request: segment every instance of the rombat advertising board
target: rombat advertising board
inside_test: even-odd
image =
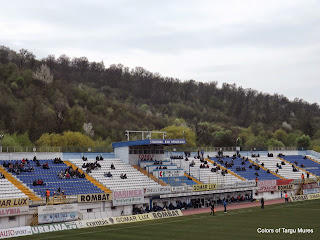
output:
[[[78,195],[78,201],[79,203],[90,202],[96,202],[107,201],[111,201],[112,199],[112,193],[96,193],[94,194],[86,194]]]

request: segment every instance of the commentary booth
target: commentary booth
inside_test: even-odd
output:
[[[117,142],[112,144],[114,149],[114,153],[116,158],[120,158],[124,163],[132,165],[137,165],[144,161],[165,161],[165,152],[164,147],[169,146],[186,144],[186,139],[144,139],[146,140],[141,140],[121,142]]]

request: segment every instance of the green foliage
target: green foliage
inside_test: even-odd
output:
[[[133,130],[149,130],[162,129],[168,126],[189,127],[193,133],[188,141],[191,146],[235,146],[238,136],[242,141],[241,146],[256,147],[265,147],[269,145],[281,145],[272,138],[282,142],[286,146],[297,146],[297,140],[303,133],[315,139],[320,138],[320,109],[318,105],[308,103],[300,99],[289,101],[285,96],[262,93],[255,90],[238,87],[234,84],[223,83],[220,88],[217,82],[202,83],[194,80],[182,81],[151,72],[141,67],[130,69],[120,64],[110,66],[106,68],[103,63],[91,62],[85,57],[71,59],[67,56],[62,56],[57,59],[52,56],[37,61],[33,54],[23,48],[19,53],[1,46],[0,51],[0,129],[12,135],[17,134],[29,133],[29,138],[33,143],[38,139],[47,144],[52,142],[44,140],[46,132],[51,137],[53,146],[59,146],[66,143],[57,141],[54,133],[62,133],[66,131],[83,132],[83,123],[92,123],[95,139],[98,145],[105,144],[103,139],[108,139],[113,142],[125,140],[124,131],[128,129]],[[48,66],[50,85],[45,85],[38,81],[33,80],[34,72],[43,64]],[[15,139],[7,140],[12,145],[17,144]],[[25,59],[20,58],[22,53],[29,56]]]
[[[285,138],[286,140],[287,134],[284,130],[280,129],[279,128],[276,132],[275,130],[274,137],[274,138],[282,142],[284,142]]]
[[[28,132],[23,133],[25,134],[19,134],[15,133],[11,135],[9,134],[4,134],[4,137],[2,141],[2,146],[6,147],[19,146],[32,146],[32,142],[30,141]]]
[[[272,138],[268,140],[267,143],[268,147],[284,147],[284,144],[280,141],[276,139]]]
[[[264,138],[260,136],[251,136],[245,144],[246,147],[252,148],[263,147],[267,147],[267,140]]]
[[[193,147],[197,146],[196,145],[196,138],[195,134],[191,129],[187,127],[171,125],[160,130],[166,132],[167,132],[167,138],[170,139],[186,139],[186,146]]]
[[[310,137],[306,135],[302,135],[301,137],[297,138],[297,145],[300,147],[305,148],[309,147],[311,142]]]
[[[64,134],[50,134],[46,133],[42,135],[38,141],[35,143],[39,146],[43,146],[64,147],[91,147],[95,146],[95,142],[89,137],[79,132],[75,132],[67,131],[62,133]]]

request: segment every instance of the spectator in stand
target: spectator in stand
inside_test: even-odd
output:
[[[42,169],[50,169],[49,165],[47,164],[49,163],[45,163],[45,165],[44,163],[42,167],[44,168]]]
[[[114,170],[115,168],[116,167],[112,164],[114,163],[111,164],[111,169]]]
[[[0,179],[5,179],[5,177],[1,172],[0,175]]]

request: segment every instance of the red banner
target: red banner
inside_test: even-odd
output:
[[[276,184],[277,186],[280,185],[288,185],[294,180],[292,179],[287,179],[283,180],[276,180]]]

